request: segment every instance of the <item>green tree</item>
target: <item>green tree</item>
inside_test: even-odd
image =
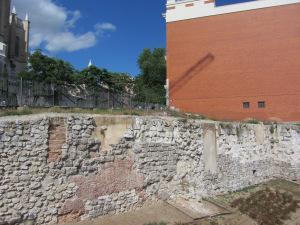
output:
[[[152,51],[149,49],[144,49],[140,56],[139,55],[138,64],[141,72],[139,76],[135,80],[135,84],[134,88],[136,96],[136,101],[147,102],[165,104],[165,98],[166,92],[164,86],[166,82],[166,68],[165,53],[165,49],[161,48],[156,48]]]
[[[20,73],[19,72],[19,76],[23,78],[41,82],[59,84],[68,84],[73,82],[75,75],[75,71],[72,65],[62,60],[50,57],[42,54],[41,50],[37,50],[30,56],[29,60],[29,64],[26,70]]]
[[[43,54],[40,50],[36,50],[30,57],[28,66],[25,71],[18,74],[24,79],[32,80],[38,82],[47,83],[69,85],[84,85],[88,88],[86,89],[95,91],[99,90],[103,88],[108,89],[112,92],[129,92],[132,88],[133,79],[127,74],[123,73],[114,73],[110,72],[105,69],[101,69],[95,66],[91,66],[86,68],[81,71],[76,71],[71,64],[59,59],[53,58]]]
[[[111,80],[112,85],[111,89],[118,93],[131,93],[133,88],[134,82],[133,78],[128,74],[124,73],[112,73]]]
[[[82,70],[77,78],[77,83],[80,84],[85,84],[89,87],[94,88],[104,88],[111,89],[112,85],[113,87],[112,80],[112,74],[105,69],[101,69],[95,66],[91,66]]]

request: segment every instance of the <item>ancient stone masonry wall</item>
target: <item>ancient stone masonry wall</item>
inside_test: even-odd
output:
[[[227,123],[180,119],[175,118],[131,117],[69,115],[53,114],[25,117],[0,119],[0,224],[51,224],[88,219],[100,216],[120,213],[136,209],[148,201],[181,197],[196,199],[236,190],[278,177],[293,180],[300,180],[300,127],[287,124],[273,125]]]

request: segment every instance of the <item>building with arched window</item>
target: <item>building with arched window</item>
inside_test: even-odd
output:
[[[11,12],[11,0],[0,0],[0,75],[14,76],[18,73],[23,70],[26,65],[28,60],[29,48],[29,33],[30,23],[28,19],[28,15],[27,14],[24,20],[17,17],[16,8],[15,10],[14,6]]]
[[[214,119],[242,120],[250,118],[267,120],[300,121],[300,0],[168,0],[166,12],[167,32],[167,77],[168,105],[185,112],[198,113]]]

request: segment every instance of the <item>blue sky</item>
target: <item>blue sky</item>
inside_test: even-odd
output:
[[[78,32],[84,32],[93,28],[93,24],[104,22],[111,23],[116,26],[116,30],[102,35],[95,46],[88,49],[79,51],[74,53],[64,53],[57,55],[71,62],[81,68],[87,65],[90,57],[95,65],[106,68],[113,71],[127,72],[133,75],[137,75],[139,71],[136,63],[138,56],[144,48],[165,47],[165,22],[161,15],[164,10],[164,0],[147,1],[145,0],[132,0],[128,1],[122,0],[115,1],[93,0],[60,0],[59,2],[69,9],[73,10],[80,9],[82,17],[77,23],[76,28]]]
[[[32,23],[32,31],[31,46],[41,48],[46,54],[63,59],[73,64],[76,68],[81,69],[87,66],[90,59],[99,67],[118,72],[127,72],[134,76],[138,74],[137,58],[144,48],[165,47],[165,22],[162,14],[165,9],[165,0],[132,0],[128,1],[122,0],[111,1],[105,0],[13,0],[13,4],[16,5],[18,16],[24,17],[26,12],[29,12],[29,17]],[[98,24],[99,30],[94,27]]]
[[[30,45],[32,50],[36,48],[41,48],[45,54],[63,59],[73,64],[75,68],[80,69],[86,67],[90,59],[92,60],[94,65],[116,72],[125,72],[134,76],[138,75],[139,71],[137,64],[138,57],[144,48],[156,48],[165,47],[166,43],[165,21],[161,14],[164,13],[166,0],[118,0],[114,1],[108,0],[12,0],[12,4],[16,6],[17,12],[19,17],[24,18],[27,11],[31,22],[31,31]],[[217,0],[219,4],[226,4],[230,2],[248,1],[246,0]]]

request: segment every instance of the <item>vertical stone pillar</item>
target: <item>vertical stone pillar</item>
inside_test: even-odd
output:
[[[213,173],[216,173],[217,171],[217,152],[216,133],[216,129],[215,124],[205,124],[203,125],[204,133],[203,141],[204,143],[204,155],[205,171]]]

